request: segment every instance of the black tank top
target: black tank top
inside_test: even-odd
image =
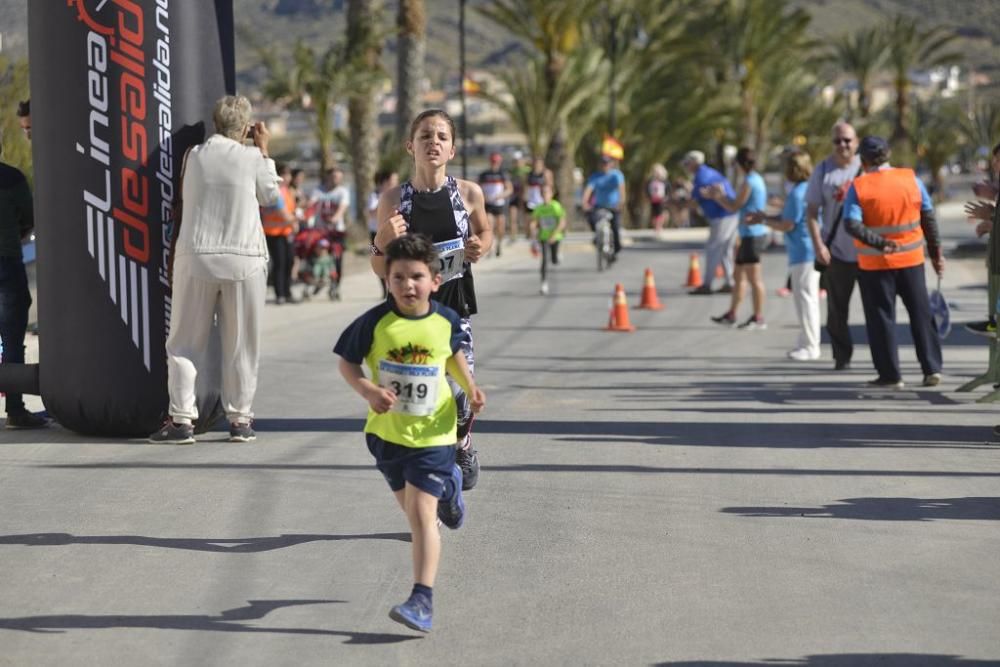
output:
[[[432,192],[417,192],[409,181],[401,185],[399,210],[408,224],[410,233],[423,234],[436,244],[460,238],[467,241],[469,234],[469,215],[459,192],[456,180],[449,176],[444,187]],[[477,303],[470,262],[463,262],[462,273],[442,284],[438,291],[432,294],[432,298],[456,311],[463,319],[477,313]]]

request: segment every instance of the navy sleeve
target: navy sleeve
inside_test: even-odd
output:
[[[333,349],[334,353],[342,357],[345,361],[359,365],[363,363],[366,356],[371,348],[374,330],[379,321],[385,316],[389,308],[388,303],[384,302],[366,312],[347,327],[341,334]]]
[[[447,319],[451,325],[450,348],[453,354],[458,352],[463,345],[471,345],[471,330],[462,327],[462,322],[457,312],[452,309],[437,302],[432,301],[432,303],[437,310],[438,314]]]

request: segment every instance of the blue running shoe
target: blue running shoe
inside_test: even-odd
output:
[[[426,598],[421,595],[412,595],[407,601],[392,608],[389,613],[389,617],[393,620],[406,626],[411,629],[422,632],[429,632],[432,628],[432,609]]]
[[[453,530],[461,527],[464,519],[465,507],[462,495],[463,478],[462,471],[458,464],[453,464],[452,474],[445,483],[445,491],[443,496],[439,501],[437,515],[439,519],[444,525]]]

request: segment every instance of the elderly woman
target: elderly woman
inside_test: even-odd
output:
[[[269,134],[263,122],[251,123],[251,104],[245,97],[225,96],[216,103],[213,115],[216,133],[186,153],[182,174],[183,217],[174,233],[171,324],[166,344],[170,416],[161,429],[148,438],[155,443],[189,444],[194,442],[192,422],[198,418],[195,393],[196,363],[206,352],[214,318],[218,317],[222,347],[222,401],[230,426],[230,442],[254,441],[251,407],[256,388],[259,353],[260,320],[265,298],[268,257],[259,208],[272,205],[278,200],[281,180],[268,153]],[[243,144],[247,136],[253,139],[253,147]]]

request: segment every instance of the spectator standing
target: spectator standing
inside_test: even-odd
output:
[[[749,331],[767,329],[763,314],[763,309],[766,292],[761,269],[761,257],[769,241],[769,230],[766,224],[743,224],[751,214],[765,210],[767,203],[767,193],[764,179],[756,170],[756,156],[753,150],[743,146],[737,152],[735,161],[742,178],[739,193],[735,199],[726,198],[722,183],[714,184],[707,193],[729,212],[739,212],[739,246],[736,254],[735,285],[728,312],[711,319],[717,323],[733,326],[737,323],[737,314],[744,295],[746,283],[750,282],[753,304],[753,315],[738,327]]]
[[[748,221],[754,223],[763,222],[772,228],[783,232],[788,259],[791,282],[791,291],[800,327],[797,346],[786,354],[791,359],[798,361],[812,361],[820,358],[819,274],[814,267],[815,256],[811,238],[807,229],[805,196],[813,166],[807,153],[795,151],[788,154],[785,159],[785,177],[792,186],[785,199],[783,210],[779,216],[768,217],[761,213],[750,214]]]
[[[650,223],[658,237],[662,232],[666,216],[665,208],[668,191],[668,173],[664,165],[657,163],[652,166],[649,180],[647,182],[645,192],[650,205]]]
[[[293,255],[291,238],[296,231],[297,221],[295,214],[296,206],[295,196],[291,188],[292,170],[286,165],[282,164],[276,168],[281,181],[279,188],[280,195],[278,201],[272,206],[261,208],[262,222],[268,250],[270,257],[271,275],[276,297],[275,304],[296,303],[291,293]]]
[[[28,238],[34,226],[32,195],[24,174],[14,167],[0,161],[0,345],[0,363],[21,364],[25,363],[25,352],[24,341],[28,324],[29,311],[32,301],[22,254],[22,241]],[[27,410],[21,394],[6,393],[6,429],[30,429],[44,427],[48,423],[46,419]],[[0,135],[0,159],[2,159],[3,137]]]
[[[728,293],[732,291],[734,278],[733,249],[737,236],[739,218],[737,214],[731,213],[715,200],[707,196],[715,184],[722,185],[724,196],[730,199],[735,198],[735,193],[730,183],[721,173],[705,164],[705,155],[700,151],[694,150],[687,152],[682,161],[682,167],[693,177],[692,190],[692,201],[698,205],[709,222],[709,236],[705,249],[706,260],[704,270],[705,281],[702,286],[691,291],[690,294],[712,294],[711,285],[716,273],[716,268],[721,264],[724,270],[724,286],[718,291]]]
[[[18,122],[26,137],[30,143],[32,136],[31,129],[32,127],[31,118],[30,99],[18,103],[16,114],[18,119]]]
[[[845,122],[838,122],[832,129],[832,153],[819,164],[810,178],[806,193],[808,229],[815,249],[817,266],[825,268],[825,287],[827,291],[827,321],[826,328],[830,338],[835,371],[848,370],[853,354],[853,343],[848,322],[850,303],[858,273],[857,249],[842,220],[844,198],[853,180],[860,172],[860,157],[856,155],[858,137],[853,127]]]
[[[267,249],[260,216],[260,207],[272,205],[279,199],[281,181],[268,154],[269,134],[263,122],[251,123],[252,106],[246,97],[225,96],[216,103],[213,114],[216,133],[186,153],[181,175],[182,207],[173,238],[172,305],[170,329],[166,344],[169,398],[169,419],[149,440],[154,443],[193,444],[193,421],[198,418],[195,393],[197,364],[207,349],[214,319],[218,317],[222,347],[222,401],[230,426],[229,441],[244,442],[254,440],[252,404],[256,388],[259,357],[260,323],[266,291]],[[242,141],[251,135],[254,146],[246,146]]]
[[[944,263],[932,201],[924,186],[911,169],[891,167],[888,161],[891,153],[888,143],[880,137],[868,136],[860,142],[860,152],[863,174],[854,181],[845,198],[844,221],[850,234],[856,238],[859,272],[858,279],[866,320],[866,327],[872,359],[879,377],[869,382],[869,386],[903,388],[895,330],[896,297],[900,297],[909,315],[911,333],[923,374],[923,386],[937,386],[941,378],[942,359],[940,339],[932,318],[925,280],[925,240],[933,268],[939,277],[943,274]]]

